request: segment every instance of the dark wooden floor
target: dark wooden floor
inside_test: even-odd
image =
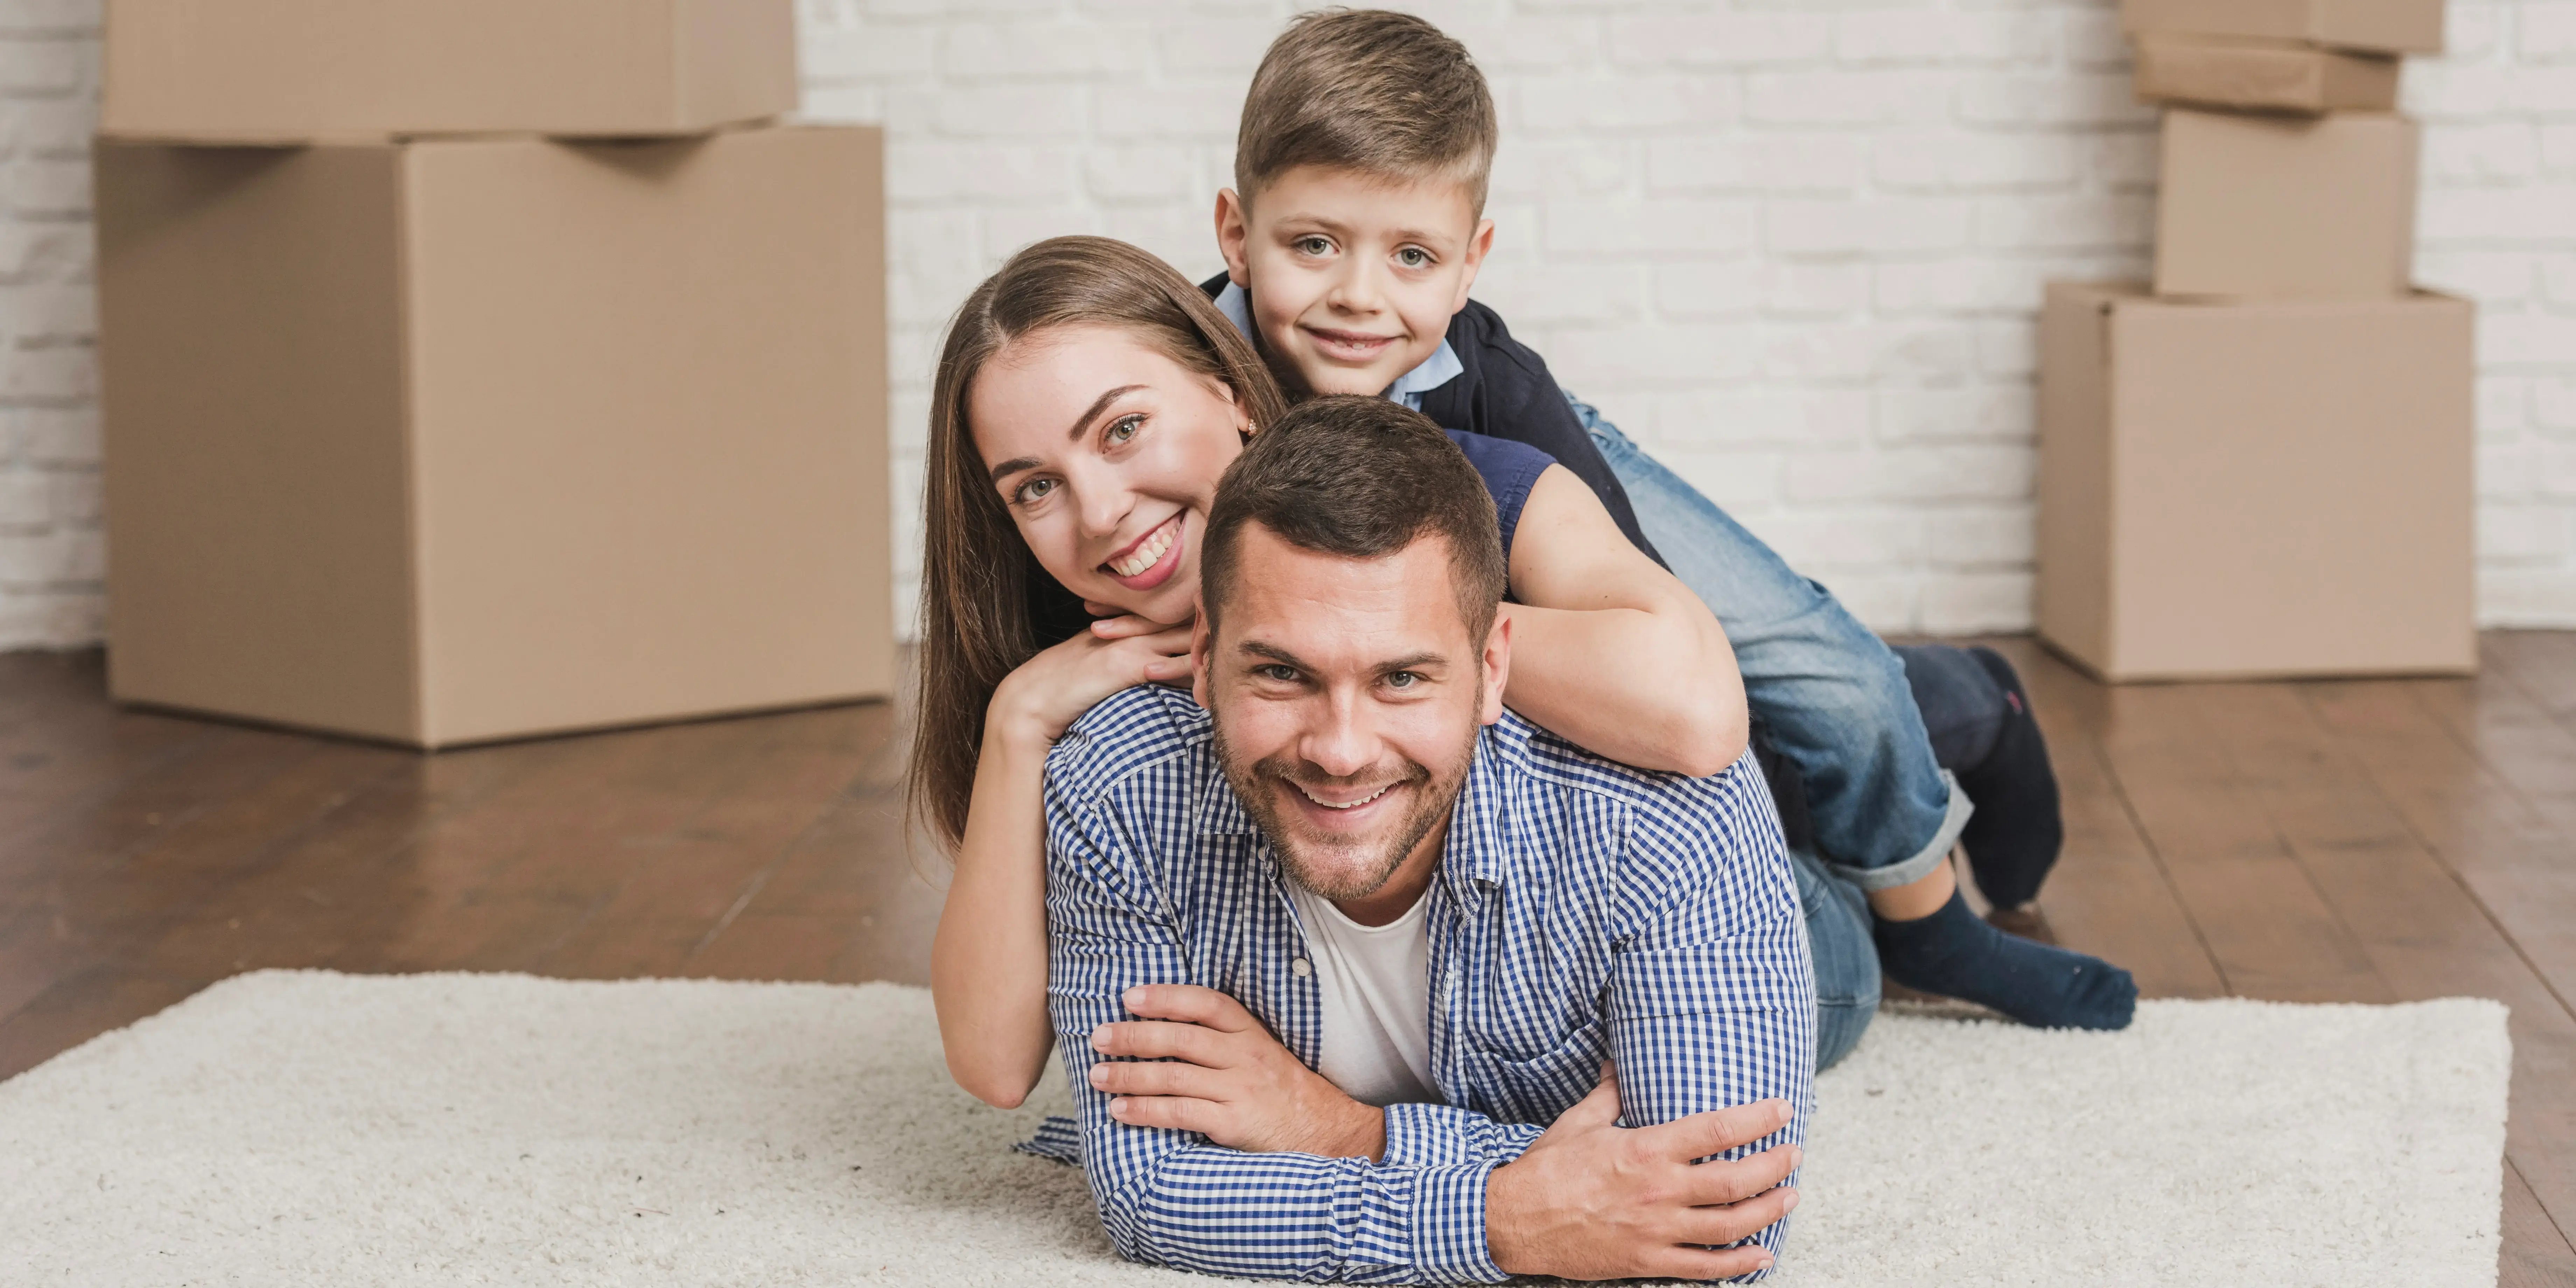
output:
[[[905,848],[898,828],[900,728],[883,704],[493,747],[425,758],[396,750],[111,708],[96,655],[0,654],[0,1077],[240,971],[280,965],[365,971],[520,970],[558,975],[923,980],[941,862]],[[2511,1005],[2516,1048],[2502,1274],[2508,1288],[2576,1286],[2576,633],[2496,633],[2479,680],[2101,688],[2021,640],[1999,641],[2031,679],[2066,793],[2070,847],[2043,903],[2068,942],[2133,968],[2149,994],[2379,1002],[2458,995],[2495,996]]]

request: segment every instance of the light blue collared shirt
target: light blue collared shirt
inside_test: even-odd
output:
[[[1393,382],[1384,392],[1384,397],[1420,412],[1424,395],[1463,374],[1463,364],[1445,337],[1436,351],[1428,358]],[[1242,333],[1258,342],[1258,336],[1249,309],[1248,293],[1238,284],[1229,280],[1214,302]]]
[[[1651,774],[1604,761],[1508,712],[1478,734],[1423,913],[1429,948],[1431,1062],[1438,1102],[1387,1106],[1382,1159],[1235,1151],[1190,1132],[1131,1126],[1110,1115],[1111,1096],[1088,1085],[1096,1027],[1128,1018],[1124,990],[1146,983],[1192,984],[1228,993],[1310,1069],[1327,1041],[1311,940],[1286,892],[1286,870],[1220,769],[1209,715],[1186,694],[1148,684],[1096,704],[1048,754],[1045,798],[1051,1014],[1080,1125],[1055,1124],[1027,1149],[1083,1164],[1106,1235],[1125,1258],[1218,1276],[1339,1283],[1496,1283],[1508,1278],[1489,1257],[1485,1192],[1492,1171],[1515,1160],[1615,1063],[1624,1122],[1637,1128],[1777,1096],[1795,1111],[1781,1133],[1725,1152],[1733,1160],[1781,1143],[1802,1144],[1811,1118],[1816,992],[1795,880],[1764,779],[1750,754],[1712,778]],[[1786,1223],[1755,1236],[1776,1257]]]

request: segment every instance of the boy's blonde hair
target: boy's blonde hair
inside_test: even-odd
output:
[[[1466,184],[1476,213],[1481,217],[1498,131],[1495,108],[1486,81],[1463,46],[1420,17],[1390,11],[1335,8],[1300,14],[1269,48],[1252,81],[1241,118],[1235,163],[1236,190],[1248,204],[1266,184],[1299,165],[1318,165],[1407,180],[1445,179]]]

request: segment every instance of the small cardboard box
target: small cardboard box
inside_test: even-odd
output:
[[[2294,112],[2312,115],[2333,111],[2392,111],[2397,106],[2401,63],[2396,57],[2332,50],[2288,42],[2219,40],[2149,35],[2137,40],[2134,85],[2139,101],[2184,103],[2245,110]]]
[[[2458,673],[2474,670],[2473,306],[2438,294],[2366,303],[2213,304],[2155,300],[2140,285],[2051,284],[2042,327],[2038,628],[2045,641],[2105,680]]]
[[[2438,53],[2443,49],[2444,0],[2121,0],[2123,26],[2133,34],[2234,37],[2297,41],[2330,47],[2394,53]]]
[[[429,746],[889,694],[895,679],[887,469],[881,137],[872,127],[733,130],[686,140],[577,144],[526,138],[222,149],[103,141],[96,151],[110,576],[110,689],[119,699]]]
[[[2209,112],[2175,107],[2165,114],[2154,286],[2159,294],[2245,299],[2367,300],[2404,298],[2411,282],[2418,175],[2418,128],[2393,113],[2339,113],[2312,118]]]
[[[685,134],[793,111],[798,101],[792,0],[112,0],[107,10],[101,131],[116,137],[213,142],[297,142],[359,135],[526,131],[568,136],[649,136]]]

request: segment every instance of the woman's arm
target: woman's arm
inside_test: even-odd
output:
[[[1713,615],[1689,589],[1626,540],[1593,492],[1562,466],[1550,466],[1533,486],[1516,530],[1510,560],[1514,647],[1506,700],[1523,714],[1598,754],[1646,769],[1701,775],[1719,773],[1741,756],[1747,744],[1749,714],[1731,646]]]
[[[960,1087],[996,1107],[1016,1108],[1037,1083],[1054,1040],[1047,1006],[1048,938],[1045,908],[1044,768],[1051,744],[1098,700],[1136,684],[1176,679],[1189,675],[1189,631],[1126,617],[1095,622],[1091,631],[1044,651],[1007,677],[990,703],[967,822],[932,947],[932,987],[947,1066]]]

